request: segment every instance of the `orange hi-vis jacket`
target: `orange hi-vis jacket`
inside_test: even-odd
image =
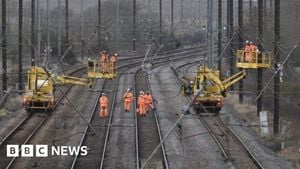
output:
[[[257,46],[252,44],[251,46],[250,44],[250,49],[253,53],[254,52],[257,50]]]
[[[145,95],[146,98],[145,99],[147,105],[149,105],[153,103],[153,100],[152,95],[148,94],[150,95]]]
[[[133,100],[133,94],[130,90],[129,92],[126,92],[123,97],[125,102],[132,102]]]
[[[251,47],[251,45],[246,45],[245,47],[245,51],[250,51]]]
[[[141,106],[145,106],[146,104],[146,96],[144,94],[140,94],[142,95],[139,95],[138,100],[138,105]]]
[[[108,60],[108,55],[103,53],[101,55],[101,62],[107,62]]]
[[[101,105],[101,107],[108,107],[109,100],[107,96],[101,96],[99,100],[99,102]]]

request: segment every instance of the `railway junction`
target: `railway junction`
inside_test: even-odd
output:
[[[46,169],[50,168],[75,169],[111,169],[241,169],[285,169],[300,168],[299,98],[299,69],[298,48],[299,36],[288,34],[292,31],[297,32],[299,27],[287,28],[288,19],[285,13],[290,7],[290,17],[296,15],[300,2],[293,0],[289,3],[278,0],[113,0],[67,0],[63,1],[37,0],[1,0],[1,67],[0,122],[0,168]]]

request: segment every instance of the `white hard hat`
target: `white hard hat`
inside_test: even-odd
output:
[[[116,53],[113,55],[118,56],[118,54]]]
[[[248,39],[247,41],[246,39],[246,43],[249,43]]]
[[[127,91],[130,91],[132,89],[128,88]]]
[[[253,44],[253,42],[250,42],[250,44]]]
[[[105,96],[107,94],[103,93],[102,92],[102,96]]]
[[[140,94],[144,94],[144,92],[142,91],[140,91]]]

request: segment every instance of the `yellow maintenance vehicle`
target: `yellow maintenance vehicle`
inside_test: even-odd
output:
[[[186,85],[186,83],[182,85],[182,93],[185,95],[192,94],[197,95],[192,104],[194,110],[198,113],[204,113],[208,112],[211,113],[218,114],[224,104],[224,99],[226,96],[226,90],[231,86],[246,77],[246,70],[241,71],[230,77],[224,80],[220,80],[220,74],[219,70],[215,69],[211,69],[205,66],[200,66],[197,70],[194,80],[190,80],[190,85]]]
[[[236,55],[237,56],[236,65],[237,68],[251,69],[266,68],[270,68],[271,66],[271,56],[269,53],[263,52],[257,51],[259,50],[253,51],[247,51],[243,49],[241,50],[237,50]],[[248,55],[250,59],[246,59]]]
[[[116,77],[117,75],[116,67],[117,61],[117,54],[112,55],[109,59],[109,55],[107,51],[102,51],[100,54],[100,58],[99,60],[95,59],[95,60],[89,58],[87,64],[87,77],[91,79],[112,79]]]
[[[25,88],[25,92],[23,96],[23,103],[26,111],[29,113],[36,111],[40,111],[47,112],[51,111],[54,107],[56,100],[55,96],[54,95],[54,91],[55,85],[62,85],[73,84],[87,86],[91,86],[92,84],[90,80],[89,79],[60,75],[56,75],[50,72],[44,68],[43,67],[33,66],[28,72],[27,79],[27,83]]]

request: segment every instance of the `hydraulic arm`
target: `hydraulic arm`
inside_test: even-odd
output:
[[[55,104],[54,87],[56,85],[64,85],[71,84],[87,86],[91,86],[93,84],[92,83],[89,79],[73,77],[69,76],[61,75],[56,75],[50,72],[44,68],[42,67],[34,66],[29,70],[28,75],[28,81],[26,85],[26,91],[23,96],[23,103],[27,112],[37,111],[37,110],[46,112],[52,110]]]
[[[197,73],[194,81],[192,85],[193,88],[191,93],[187,93],[188,90],[183,90],[183,94],[187,95],[193,93],[197,93],[197,91],[200,91],[200,95],[196,97],[193,103],[194,108],[197,112],[201,112],[205,111],[202,109],[210,110],[216,113],[218,113],[224,105],[224,98],[226,95],[226,91],[229,87],[233,85],[242,79],[246,77],[246,72],[245,70],[241,71],[230,77],[224,80],[220,80],[220,74],[219,70],[215,69],[211,69],[204,66],[200,66],[197,71]],[[183,86],[182,89],[185,89],[189,86]]]

